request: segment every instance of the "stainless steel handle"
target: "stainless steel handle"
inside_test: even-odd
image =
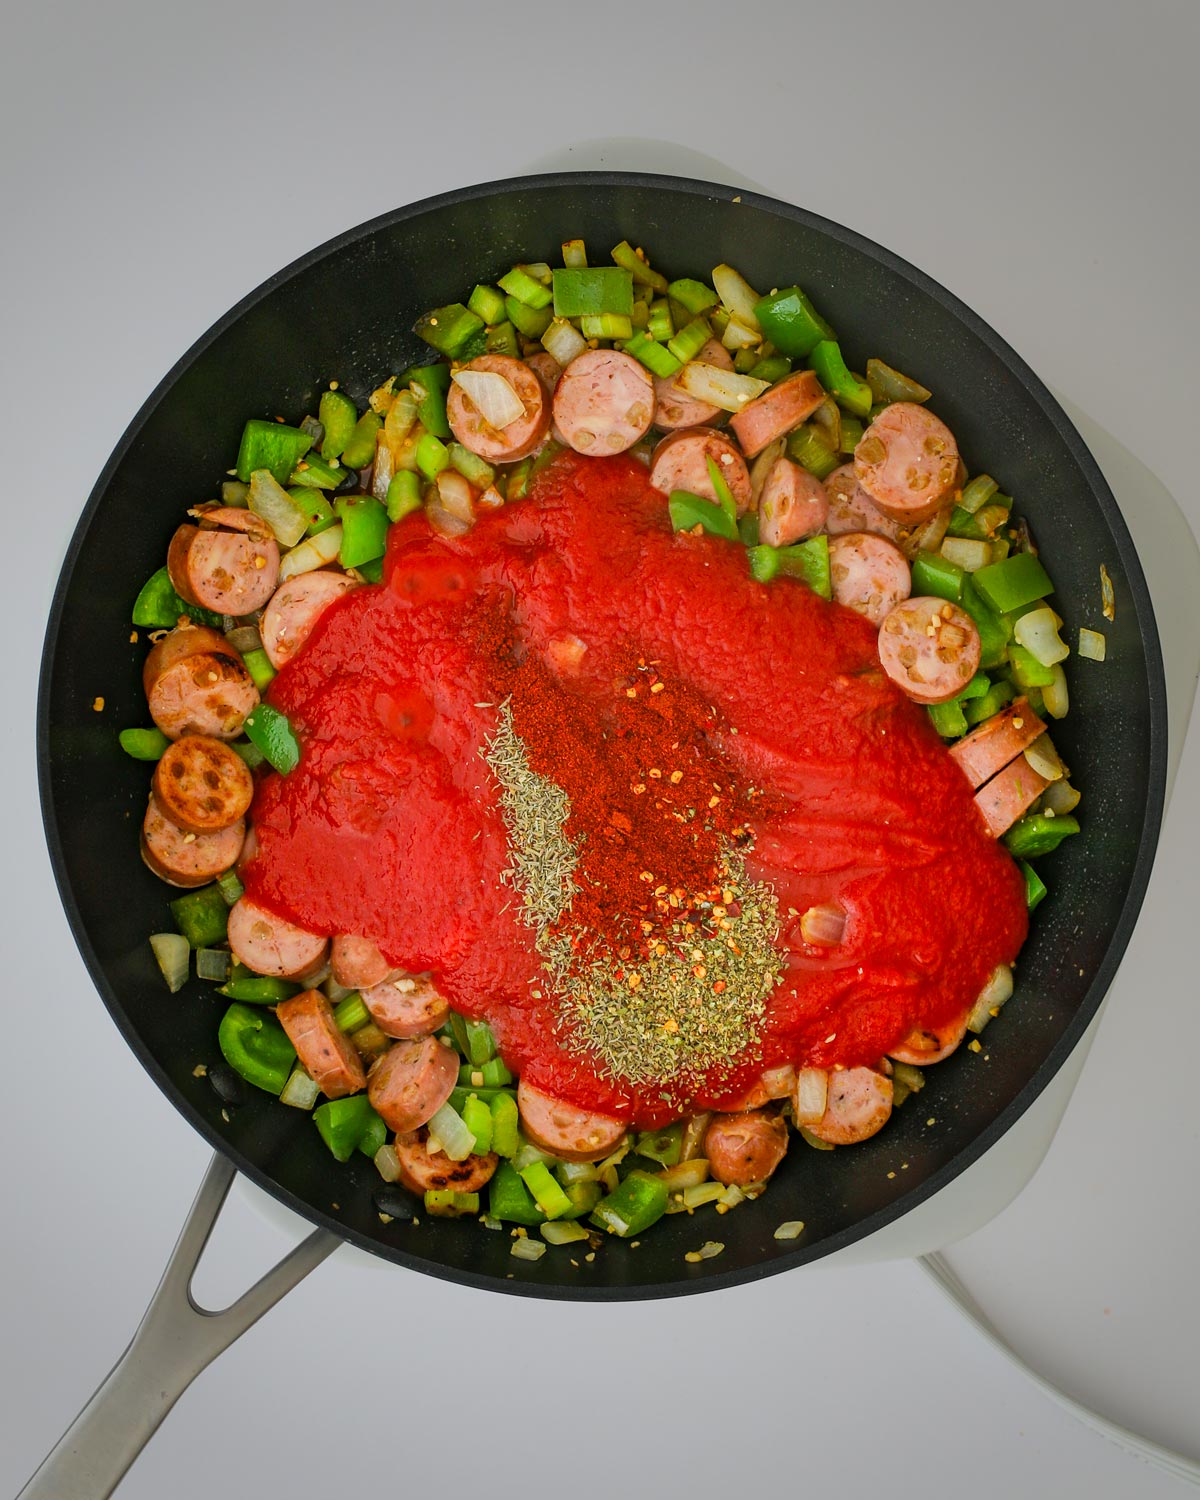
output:
[[[200,1307],[190,1291],[193,1276],[233,1181],[236,1169],[220,1155],[214,1155],[150,1304],[126,1352],[21,1492],[17,1500],[106,1500],[185,1389],[208,1364],[235,1341],[342,1242],[333,1234],[317,1229],[230,1306],[216,1311]]]

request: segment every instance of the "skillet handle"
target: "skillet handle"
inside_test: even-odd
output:
[[[335,1249],[342,1242],[328,1231],[315,1230],[228,1308],[215,1311],[199,1307],[191,1292],[191,1281],[235,1176],[234,1166],[218,1154],[213,1157],[152,1300],[126,1352],[21,1492],[17,1500],[106,1500],[180,1396],[198,1374]]]

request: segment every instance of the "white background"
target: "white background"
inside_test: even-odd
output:
[[[650,136],[707,151],[783,196],[867,234],[924,268],[989,320],[1039,371],[1157,470],[1197,528],[1196,78],[1200,11],[1186,0],[1122,5],[861,0],[855,5],[410,5],[112,4],[12,8],[0,111],[7,528],[4,779],[12,798],[0,876],[7,976],[0,1310],[0,1493],[14,1493],[110,1365],[137,1323],[208,1157],[123,1046],[78,960],[53,889],[36,807],[32,727],[38,646],[58,566],[77,513],[114,442],[164,370],[230,303],[318,241],[407,200],[519,171],[537,156],[595,136]],[[196,1383],[124,1483],[123,1500],[388,1488],[408,1494],[720,1495],[750,1490],[985,1499],[1080,1492],[1099,1500],[1184,1493],[1058,1411],[992,1354],[910,1264],[810,1270],[695,1300],[595,1308],[486,1296],[339,1252]],[[1196,916],[1200,746],[1190,741],[1145,912],[1087,1069],[1045,1166],[1015,1205],[955,1253],[955,1264],[1024,1353],[1105,1413],[1200,1457],[1197,1340]],[[214,1298],[242,1286],[286,1240],[236,1198],[201,1287]]]

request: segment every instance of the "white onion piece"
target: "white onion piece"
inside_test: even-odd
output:
[[[460,537],[471,529],[471,523],[462,520],[448,512],[437,500],[430,500],[425,507],[426,518],[436,534],[448,539]]]
[[[297,1062],[279,1096],[280,1102],[293,1107],[308,1111],[312,1110],[321,1092],[320,1087],[301,1065]]]
[[[709,1162],[702,1158],[695,1158],[677,1164],[661,1171],[658,1175],[671,1193],[682,1192],[688,1188],[698,1186],[707,1181],[709,1177]]]
[[[390,1183],[398,1180],[400,1175],[400,1166],[398,1157],[393,1147],[385,1143],[376,1153],[373,1159],[376,1168],[383,1180]]]
[[[255,625],[237,626],[224,634],[226,642],[243,656],[250,651],[262,649],[262,640],[258,629]]]
[[[773,1238],[782,1241],[794,1240],[802,1234],[805,1228],[804,1221],[795,1220],[782,1222],[774,1231]]]
[[[542,262],[522,263],[519,268],[534,279],[548,286],[552,284],[552,268],[548,263]]]
[[[762,1075],[761,1086],[767,1098],[771,1100],[786,1098],[792,1093],[796,1085],[796,1070],[792,1065],[788,1064],[767,1070]]]
[[[941,545],[940,556],[969,572],[973,572],[991,564],[992,559],[992,546],[988,541],[963,538],[947,537]]]
[[[1058,632],[1061,621],[1048,606],[1044,605],[1020,617],[1014,625],[1014,636],[1018,644],[1030,652],[1041,665],[1050,667],[1069,656],[1069,647],[1061,639]]]
[[[1047,781],[1052,783],[1061,780],[1065,773],[1065,768],[1048,734],[1042,733],[1024,752],[1024,757],[1031,768]]]
[[[703,1157],[704,1142],[707,1130],[712,1118],[711,1112],[704,1112],[687,1118],[684,1125],[681,1153],[681,1162]]]
[[[191,948],[187,938],[177,933],[161,933],[150,936],[149,942],[161,972],[171,994],[178,992],[188,980]]]
[[[800,921],[801,934],[805,942],[819,946],[836,946],[842,942],[847,918],[845,910],[839,903],[833,902],[810,907],[802,915]]]
[[[1069,783],[1064,774],[1063,779],[1056,780],[1045,791],[1042,796],[1042,806],[1048,811],[1052,811],[1056,816],[1070,814],[1081,800],[1081,793]]]
[[[545,350],[564,368],[587,349],[587,342],[579,331],[569,321],[555,317],[540,340]]]
[[[770,383],[694,359],[685,365],[675,378],[677,387],[697,400],[733,413],[739,412],[747,403],[763,393]]]
[[[770,444],[754,459],[750,467],[749,474],[753,510],[757,511],[762,492],[769,474],[775,463],[784,453],[786,446],[786,440],[781,438]]]
[[[755,332],[757,338],[761,339],[762,331],[754,310],[760,296],[735,269],[724,263],[713,269],[712,284],[723,304],[731,314]]]
[[[469,525],[474,523],[474,491],[463,475],[452,469],[445,469],[437,477],[438,499],[442,507],[454,518]]]
[[[576,1221],[550,1221],[540,1225],[540,1233],[549,1244],[559,1245],[589,1240],[589,1231]]]
[[[478,509],[501,509],[505,504],[505,498],[494,485],[490,485],[478,497],[476,503]]]
[[[253,471],[247,498],[249,509],[267,523],[279,544],[291,548],[303,537],[308,525],[308,518],[274,478],[268,469]]]
[[[823,1118],[827,1108],[829,1075],[826,1070],[818,1068],[802,1068],[797,1070],[795,1091],[793,1095],[793,1114],[797,1125],[815,1124]]]
[[[900,541],[901,549],[911,562],[919,551],[937,551],[942,545],[949,525],[950,511],[944,507]]]
[[[1113,583],[1106,567],[1101,563],[1100,570],[1102,602],[1102,613],[1105,619],[1111,622],[1115,619],[1115,595]]]
[[[380,428],[376,436],[376,452],[372,471],[370,493],[381,502],[386,502],[389,486],[395,471],[394,449],[386,437],[385,429]]]
[[[306,539],[286,553],[280,564],[279,576],[281,583],[294,576],[316,570],[336,561],[340,552],[343,529],[341,523],[337,523]]]
[[[475,1137],[458,1112],[447,1102],[432,1116],[428,1123],[431,1147],[435,1138],[440,1144],[440,1148],[452,1161],[463,1161],[474,1152]]]
[[[547,1244],[541,1240],[535,1240],[527,1238],[518,1238],[513,1241],[510,1253],[512,1257],[530,1261],[537,1261],[546,1253]]]
[[[1081,628],[1079,632],[1079,654],[1082,658],[1103,662],[1106,658],[1106,636],[1102,633],[1085,628]]]
[[[967,1022],[967,1028],[975,1034],[982,1032],[995,1012],[999,1010],[1013,994],[1014,986],[1012,968],[1002,963],[993,972],[973,1007]]]
[[[1069,693],[1065,673],[1060,665],[1056,664],[1052,668],[1054,675],[1053,682],[1042,689],[1044,709],[1055,719],[1064,719],[1069,709]]]
[[[738,350],[752,347],[761,342],[761,330],[744,322],[737,316],[731,315],[721,339],[723,346],[730,350]]]
[[[687,1208],[699,1207],[721,1198],[724,1190],[721,1184],[716,1182],[707,1182],[695,1187],[685,1188],[683,1192],[684,1203]]]
[[[574,239],[562,243],[562,257],[564,267],[573,268],[583,268],[587,266],[587,257],[585,243],[582,239]]]
[[[496,372],[464,368],[453,372],[452,379],[470,399],[486,422],[495,430],[502,430],[524,415],[524,404],[512,385]]]

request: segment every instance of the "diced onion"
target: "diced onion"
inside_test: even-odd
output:
[[[470,525],[474,523],[474,491],[464,476],[453,469],[447,469],[438,474],[436,482],[440,504],[453,517]]]
[[[398,1180],[400,1175],[400,1163],[393,1146],[386,1144],[378,1149],[373,1159],[376,1168],[383,1180],[390,1183]]]
[[[243,508],[247,507],[247,501],[249,488],[248,484],[235,480],[225,480],[221,486],[221,500],[223,505],[230,508]]]
[[[1043,605],[1018,618],[1014,627],[1014,636],[1018,644],[1030,652],[1041,665],[1049,667],[1059,663],[1069,655],[1069,648],[1059,635],[1059,619],[1048,606]]]
[[[1079,655],[1083,658],[1103,662],[1106,657],[1106,639],[1105,634],[1082,627],[1079,632]]]
[[[1051,717],[1059,720],[1066,717],[1069,707],[1069,693],[1065,673],[1060,665],[1056,664],[1052,668],[1054,675],[1052,683],[1042,689],[1044,708]]]
[[[402,440],[395,447],[387,441],[385,430],[381,428],[376,435],[376,450],[371,476],[370,494],[381,502],[385,502],[390,484],[396,468],[395,459],[396,448],[403,446]]]
[[[564,1185],[597,1181],[600,1175],[600,1170],[596,1163],[580,1162],[565,1162],[558,1163],[557,1174]]]
[[[262,469],[252,473],[248,495],[248,508],[266,522],[280,545],[290,548],[300,541],[308,526],[308,518],[268,470]]]
[[[1113,583],[1103,563],[1100,567],[1100,574],[1102,601],[1102,612],[1105,619],[1111,622],[1115,619],[1115,595]]]
[[[761,1087],[767,1098],[771,1100],[785,1098],[791,1095],[796,1085],[796,1070],[790,1063],[764,1071],[761,1080]]]
[[[769,383],[694,359],[686,364],[676,377],[676,385],[690,396],[726,411],[737,413],[769,387]]]
[[[708,1241],[700,1247],[698,1251],[692,1252],[701,1260],[706,1260],[718,1256],[723,1252],[725,1247],[722,1242]]]
[[[552,284],[552,267],[547,263],[541,262],[523,263],[518,267],[534,279],[548,286]]]
[[[547,1245],[542,1241],[523,1237],[513,1240],[510,1253],[512,1257],[533,1262],[539,1260],[546,1253]]]
[[[715,1201],[721,1197],[724,1190],[722,1184],[715,1182],[707,1182],[694,1187],[685,1188],[683,1192],[684,1205],[689,1208],[696,1208]]]
[[[773,1238],[782,1241],[789,1241],[798,1238],[805,1228],[804,1221],[795,1220],[782,1222],[774,1231]]]
[[[190,963],[190,946],[186,937],[177,933],[161,933],[150,936],[149,942],[161,972],[171,994],[178,992],[188,980]]]
[[[814,1134],[807,1126],[798,1124],[798,1132],[806,1143],[814,1149],[822,1151],[831,1151],[836,1149],[833,1144],[825,1141]]]
[[[1013,972],[1010,966],[1001,963],[993,972],[980,994],[968,1018],[967,1028],[975,1034],[982,1032],[995,1012],[999,1010],[1014,993]]]
[[[1042,795],[1042,805],[1045,810],[1053,812],[1057,816],[1071,813],[1081,800],[1081,793],[1066,780],[1064,775],[1063,779],[1055,780]]]
[[[370,408],[377,414],[385,417],[395,399],[396,394],[395,389],[396,376],[392,375],[384,383],[371,392],[368,401]]]
[[[704,1112],[688,1118],[684,1123],[681,1151],[681,1162],[704,1156],[704,1141],[712,1117],[711,1112]]]
[[[736,316],[731,315],[721,339],[725,349],[736,350],[753,347],[761,342],[762,335],[758,326],[752,327]]]
[[[477,497],[476,506],[480,509],[502,509],[505,503],[505,498],[494,485],[490,485]]]
[[[475,1136],[455,1109],[447,1102],[429,1119],[428,1126],[431,1137],[436,1137],[444,1154],[453,1161],[463,1161],[474,1152]]]
[[[582,268],[587,266],[587,259],[585,243],[582,239],[574,239],[562,243],[562,257],[564,266],[570,268]]]
[[[944,508],[914,530],[906,539],[902,538],[901,549],[910,560],[914,559],[918,551],[937,551],[942,545],[949,525],[950,511]]]
[[[745,1191],[737,1184],[728,1184],[717,1201],[724,1207],[730,1209],[739,1205],[746,1197]]]
[[[807,909],[800,918],[800,932],[805,942],[817,946],[837,946],[842,942],[846,925],[847,915],[844,908],[837,901],[814,906]]]
[[[552,1167],[558,1164],[557,1158],[528,1142],[523,1142],[512,1159],[514,1168],[519,1172],[538,1163],[543,1163]]]
[[[471,529],[471,523],[451,514],[436,500],[430,500],[425,507],[426,517],[432,529],[440,536],[451,539],[464,535]]]
[[[524,415],[524,404],[512,385],[496,372],[464,368],[454,372],[452,378],[470,399],[486,422],[496,430],[502,430]]]
[[[543,335],[541,341],[546,351],[564,368],[587,349],[587,342],[582,335],[567,319],[554,318]]]
[[[770,444],[754,459],[750,467],[749,474],[753,509],[757,511],[762,491],[772,468],[785,451],[786,441],[781,438]]]
[[[910,1064],[896,1061],[892,1064],[893,1072],[893,1087],[902,1086],[909,1092],[914,1093],[919,1092],[924,1086],[926,1081],[924,1071]]]
[[[281,1103],[307,1111],[312,1110],[321,1092],[320,1087],[301,1065],[297,1063],[279,1096]]]
[[[243,655],[251,651],[262,649],[262,640],[258,628],[252,625],[237,626],[226,633],[225,639],[231,647]]]
[[[559,1245],[588,1240],[590,1232],[576,1221],[550,1221],[540,1226],[540,1233],[549,1244]]]
[[[822,1119],[827,1109],[829,1073],[824,1069],[808,1067],[797,1070],[796,1088],[793,1097],[793,1116],[797,1125],[815,1124]]]
[[[1049,782],[1056,782],[1064,776],[1065,768],[1048,734],[1042,733],[1024,752],[1025,759],[1032,769]]]
[[[318,569],[336,561],[340,552],[343,529],[341,523],[336,523],[292,548],[282,559],[279,572],[280,581]]]
[[[728,309],[732,318],[736,318],[753,330],[759,339],[763,335],[754,309],[761,297],[735,269],[723,263],[714,269],[712,275],[712,284],[722,303]]]
[[[200,948],[196,954],[197,977],[211,982],[224,983],[229,977],[231,958],[229,951],[221,949]]]
[[[703,1158],[695,1158],[667,1168],[658,1174],[670,1193],[680,1193],[689,1188],[700,1186],[709,1179],[709,1162]]]
[[[947,537],[941,545],[941,556],[968,572],[974,572],[990,564],[992,560],[992,548],[990,542],[965,538]]]

